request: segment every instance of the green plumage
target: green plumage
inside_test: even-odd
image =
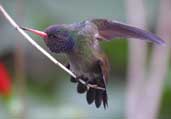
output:
[[[92,46],[93,44],[91,40],[90,39],[90,38],[80,35],[78,36],[76,37],[78,38],[74,38],[75,44],[74,49],[73,47],[72,51],[67,54],[69,58],[71,66],[73,69],[74,73],[78,74],[76,75],[81,75],[80,73],[85,72],[93,71],[91,69],[93,65],[93,64],[97,59],[94,52],[97,52],[93,50],[95,50]],[[78,72],[79,71],[79,74]]]

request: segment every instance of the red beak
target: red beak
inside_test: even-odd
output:
[[[47,32],[46,34],[45,32],[33,29],[24,27],[19,27],[22,29],[33,33],[43,38],[47,38],[48,34],[47,36]]]

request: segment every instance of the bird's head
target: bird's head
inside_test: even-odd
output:
[[[74,46],[74,40],[72,36],[68,30],[64,27],[60,25],[52,25],[48,27],[43,31],[36,30],[34,29],[21,27],[22,29],[33,33],[39,36],[44,39],[45,42],[48,47],[52,52],[59,53],[63,52],[64,53],[70,52],[72,50]]]

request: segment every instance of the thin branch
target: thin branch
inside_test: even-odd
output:
[[[2,6],[0,3],[0,10],[4,16],[11,24],[20,34],[21,32],[21,36],[22,34],[26,39],[27,40],[42,53],[54,63],[57,65],[70,75],[75,78],[77,77],[75,74],[68,69],[62,64],[59,62],[51,55],[39,45],[24,31],[19,27],[20,26],[16,24],[16,23],[9,15]],[[87,84],[87,87],[89,87],[101,90],[106,90],[103,88],[99,87],[96,85]],[[79,82],[86,85],[86,82],[80,79],[78,79]]]

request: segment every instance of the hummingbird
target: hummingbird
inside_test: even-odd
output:
[[[89,19],[77,23],[69,24],[59,24],[51,25],[43,31],[41,31],[29,28],[21,27],[22,29],[33,33],[43,38],[47,46],[51,52],[58,53],[65,53],[69,59],[69,63],[66,67],[72,71],[77,77],[76,78],[72,77],[70,79],[72,83],[77,83],[77,92],[81,94],[86,92],[86,99],[88,104],[92,104],[95,103],[95,105],[98,109],[102,103],[105,109],[108,105],[108,97],[106,87],[107,89],[107,84],[109,76],[109,70],[110,68],[108,60],[105,54],[100,47],[99,42],[102,41],[111,41],[112,39],[125,38],[134,38],[151,41],[161,45],[166,43],[162,39],[155,35],[139,28],[115,21],[104,19]],[[106,90],[102,90],[91,87],[87,87],[87,84],[96,85],[105,89]],[[87,83],[83,84],[78,81],[79,78]]]

